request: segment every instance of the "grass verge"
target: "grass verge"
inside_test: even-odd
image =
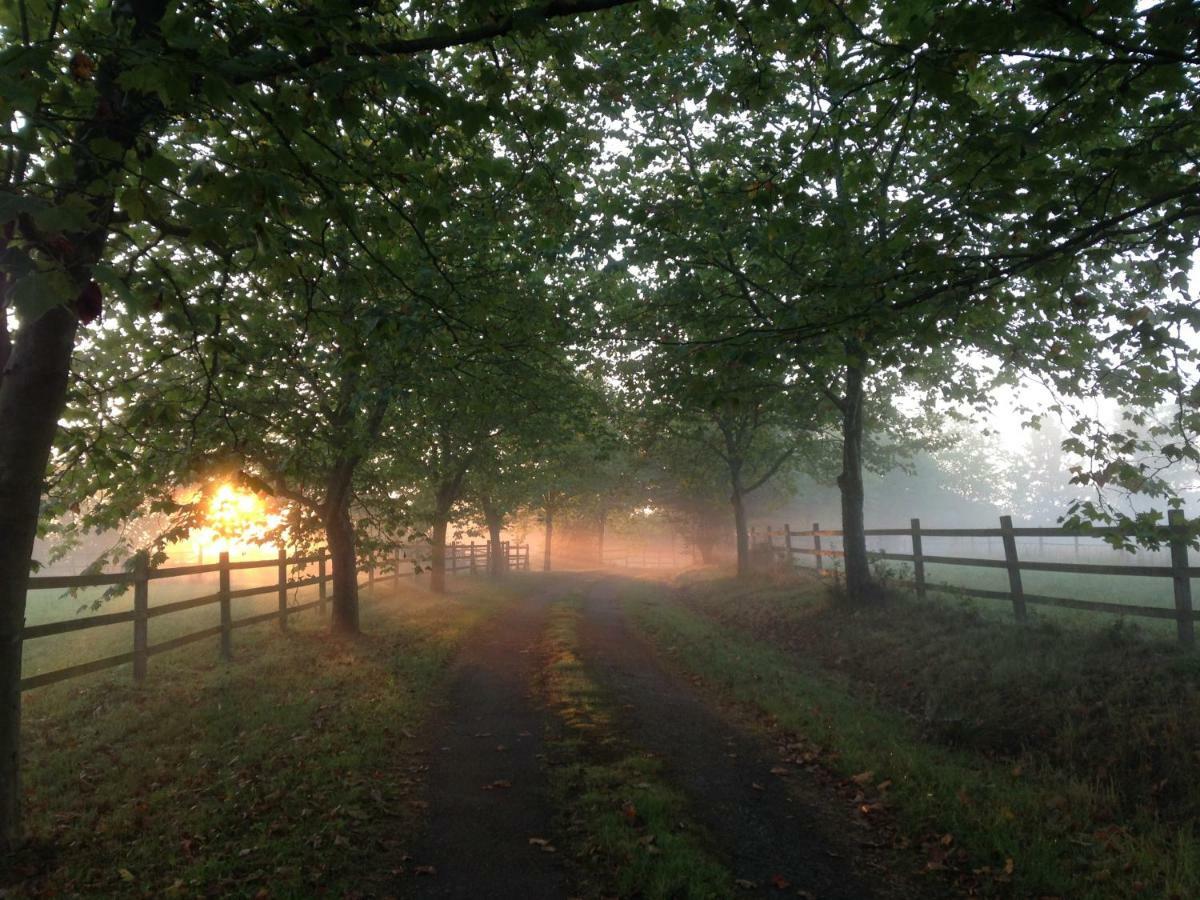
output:
[[[732,874],[715,858],[700,827],[689,821],[685,798],[666,783],[661,761],[627,745],[613,733],[613,712],[607,699],[588,674],[575,649],[579,611],[577,603],[570,601],[555,604],[544,639],[544,690],[551,706],[567,727],[566,738],[557,746],[553,788],[567,816],[592,880],[584,886],[592,896],[642,897],[650,900],[722,898],[730,896],[734,887]]]
[[[419,814],[406,795],[416,776],[403,752],[439,687],[449,656],[464,634],[502,602],[490,585],[466,586],[458,596],[437,598],[410,585],[363,601],[363,637],[352,641],[332,639],[314,614],[294,618],[286,636],[265,625],[239,632],[232,664],[215,663],[215,646],[196,645],[157,660],[144,687],[110,677],[84,679],[31,692],[26,698],[24,763],[28,849],[12,864],[7,896],[303,897],[371,895],[399,874],[405,841]]]
[[[1162,769],[1194,772],[1195,744],[1179,737],[1193,728],[1180,699],[1194,703],[1196,668],[1192,660],[1116,631],[1105,636],[1079,636],[1048,625],[1022,629],[977,618],[969,610],[900,601],[881,609],[851,613],[830,604],[825,589],[809,581],[740,583],[720,580],[690,584],[681,602],[660,586],[638,586],[624,598],[630,617],[679,665],[733,700],[770,717],[815,745],[814,761],[870,789],[869,802],[892,809],[911,838],[925,846],[928,868],[954,868],[964,888],[999,895],[1087,898],[1197,896],[1200,892],[1200,848],[1194,831],[1191,783],[1161,782]],[[1092,697],[1112,698],[1116,708],[1098,708]],[[1103,747],[1123,726],[1128,734]]]

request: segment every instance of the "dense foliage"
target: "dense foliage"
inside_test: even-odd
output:
[[[838,473],[850,598],[874,597],[863,537],[864,469],[884,470],[930,444],[938,418],[987,409],[996,385],[1032,373],[1062,395],[1061,410],[1102,395],[1130,412],[1115,425],[1078,407],[1069,418],[1079,484],[1169,496],[1163,463],[1200,462],[1196,314],[1190,293],[1200,203],[1199,32],[1187,0],[917,4],[908,0],[677,3],[616,0],[440,4],[17,0],[0,8],[0,481],[0,844],[17,834],[19,690],[26,579],[38,524],[72,535],[155,514],[157,553],[197,523],[195,488],[229,477],[278,499],[291,543],[328,545],[334,556],[335,628],[357,632],[356,560],[402,535],[428,534],[435,573],[452,516],[482,520],[493,542],[515,511],[537,510],[550,540],[555,515],[590,517],[601,530],[614,505],[660,504],[709,548],[735,521],[740,569],[747,565],[746,496],[769,482]],[[1156,514],[1123,515],[1103,498],[1074,506],[1075,516],[1116,522],[1151,540]]]

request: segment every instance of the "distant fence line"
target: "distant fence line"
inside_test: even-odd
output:
[[[627,548],[604,550],[601,556],[601,563],[606,566],[632,568],[678,568],[678,558],[674,548],[669,552],[658,550],[649,550],[642,547],[637,549]]]
[[[869,551],[869,557],[913,563],[913,579],[896,581],[914,589],[923,600],[928,590],[966,596],[1010,601],[1016,620],[1026,620],[1026,604],[1031,604],[1113,614],[1175,620],[1179,643],[1191,647],[1195,641],[1195,621],[1200,615],[1193,608],[1190,579],[1200,577],[1200,568],[1190,566],[1187,523],[1181,511],[1171,510],[1164,535],[1170,554],[1170,565],[1161,566],[1070,563],[1024,560],[1018,557],[1017,538],[1102,537],[1120,534],[1118,529],[1097,527],[1083,532],[1060,528],[1014,527],[1011,516],[1000,516],[1000,528],[923,528],[918,518],[911,519],[909,528],[865,529],[867,537],[895,536],[909,538],[912,552]],[[1084,600],[1027,593],[1022,585],[1022,571],[1166,578],[1173,579],[1174,608]],[[817,573],[827,571],[823,559],[844,557],[844,551],[822,548],[822,537],[844,537],[842,530],[824,530],[815,522],[810,530],[796,530],[785,524],[782,530],[752,528],[752,545],[767,550],[794,566],[796,556],[812,556]],[[1005,591],[927,583],[925,564],[1005,569],[1010,589]],[[978,538],[1000,537],[1005,553],[1001,559],[924,554],[921,538]],[[810,547],[795,547],[797,537],[811,541]]]
[[[20,683],[23,691],[131,663],[135,682],[144,681],[150,657],[208,638],[219,637],[221,658],[232,658],[232,630],[269,621],[277,621],[281,630],[286,629],[288,617],[316,607],[324,617],[330,600],[326,587],[333,577],[326,566],[332,560],[328,553],[289,557],[282,547],[276,559],[230,561],[228,552],[222,552],[217,563],[150,569],[143,554],[135,558],[133,572],[58,576],[30,576],[27,590],[68,589],[91,587],[132,586],[134,609],[24,627],[21,634],[23,641],[123,623],[133,623],[131,651],[24,678]],[[151,645],[148,641],[148,621],[159,616],[215,604],[220,606],[220,624]],[[151,581],[213,573],[219,576],[218,592],[151,607],[149,600]],[[445,561],[447,573],[488,571],[489,545],[447,544]],[[373,588],[377,581],[389,582],[419,574],[414,567],[402,573],[406,560],[398,546],[384,569],[391,574],[379,575],[374,565],[357,570],[368,576],[358,587]],[[232,616],[232,600],[271,594],[278,595],[278,610],[234,620]],[[231,571],[277,566],[278,576],[274,583],[236,590],[230,588]],[[501,551],[507,569],[529,569],[529,547],[502,542]],[[287,592],[315,585],[318,589],[318,599],[301,604],[288,605]],[[288,566],[304,566],[318,564],[318,575],[289,581]]]

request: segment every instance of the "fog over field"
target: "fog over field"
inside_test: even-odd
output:
[[[1196,642],[1200,509],[1200,24],[1195,0],[495,0],[448,3],[186,0],[13,0],[0,4],[0,896],[610,898],[1200,897],[1200,678]]]

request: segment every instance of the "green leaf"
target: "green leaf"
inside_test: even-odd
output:
[[[34,271],[18,279],[12,287],[10,297],[19,317],[26,322],[34,321],[47,311],[57,306],[64,305],[73,300],[76,293],[75,285],[65,271],[57,268],[43,271]]]

